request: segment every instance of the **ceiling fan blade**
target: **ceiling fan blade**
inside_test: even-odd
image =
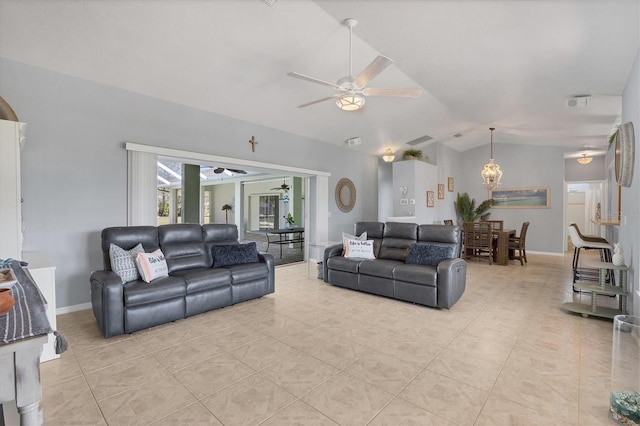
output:
[[[225,169],[221,167],[218,167],[213,170],[215,174],[219,174],[224,172]]]
[[[335,94],[335,95],[324,98],[317,100],[304,104],[298,106],[298,108],[302,108],[318,103],[328,100],[340,97],[343,94]]]
[[[367,96],[376,96],[397,97],[401,97],[414,98],[418,97],[422,93],[422,89],[416,88],[404,88],[406,89],[398,88],[366,88],[361,92]]]
[[[369,81],[370,81],[383,71],[386,68],[393,63],[393,59],[380,55],[372,61],[356,78],[353,83],[355,87],[360,89],[366,86]]]
[[[314,83],[319,84],[330,87],[335,89],[342,90],[341,87],[333,83],[318,79],[301,74],[294,72],[290,72],[286,75],[296,78],[300,79]]]
[[[243,174],[247,174],[247,172],[243,170],[237,169],[226,169],[234,173]]]

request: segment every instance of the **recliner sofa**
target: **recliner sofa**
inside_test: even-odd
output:
[[[92,308],[99,327],[105,337],[119,335],[174,321],[208,311],[263,296],[274,292],[275,286],[274,261],[272,255],[259,253],[257,263],[243,263],[214,268],[212,249],[214,245],[239,245],[237,226],[229,224],[170,224],[157,227],[149,226],[109,227],[101,232],[104,270],[93,272],[90,277]],[[123,284],[122,279],[111,268],[109,249],[111,243],[128,251],[140,242],[148,253],[160,248],[167,262],[168,276],[155,279],[149,283],[137,280]]]
[[[467,262],[460,258],[461,246],[460,230],[458,226],[441,225],[419,225],[410,223],[388,222],[358,222],[355,226],[355,236],[361,235],[366,230],[368,239],[373,241],[375,259],[344,258],[342,243],[325,248],[323,263],[323,277],[325,282],[338,286],[437,308],[451,308],[460,298],[465,290]],[[414,244],[448,249],[452,254],[451,258],[441,261],[435,265],[406,263],[410,250]]]

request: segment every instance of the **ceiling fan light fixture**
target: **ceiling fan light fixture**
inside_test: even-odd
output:
[[[496,128],[490,128],[491,134],[491,157],[489,162],[485,164],[481,172],[483,184],[488,190],[492,190],[499,186],[503,172],[501,170],[499,165],[494,162],[493,155],[493,132]]]
[[[384,161],[388,163],[393,161],[395,158],[395,156],[393,152],[390,148],[387,148],[382,158],[383,158]]]
[[[582,154],[582,157],[576,159],[577,162],[582,165],[586,165],[592,162],[593,158],[591,157],[586,157],[586,154]]]
[[[360,109],[364,106],[365,102],[365,98],[356,94],[346,94],[336,99],[336,105],[341,109],[345,111],[355,111]]]

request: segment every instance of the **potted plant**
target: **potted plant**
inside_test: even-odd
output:
[[[476,207],[476,203],[475,199],[470,198],[469,194],[465,192],[462,194],[458,193],[457,198],[454,204],[455,209],[458,216],[463,222],[474,222],[478,220],[485,220],[489,218],[490,214],[488,211],[491,207],[491,200],[489,199],[485,200]]]
[[[294,223],[294,219],[290,212],[289,214],[288,212],[287,216],[283,216],[285,219],[289,228],[293,227]]]
[[[417,149],[408,149],[403,152],[402,159],[405,160],[422,160],[423,158],[423,154],[421,150]]]
[[[225,211],[225,223],[228,223],[228,213],[231,209],[232,211],[232,206],[229,204],[224,204],[221,209],[224,211]]]

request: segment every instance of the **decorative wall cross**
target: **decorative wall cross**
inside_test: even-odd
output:
[[[259,143],[255,138],[253,135],[251,139],[249,142],[252,146],[252,152],[255,152],[256,145]]]

